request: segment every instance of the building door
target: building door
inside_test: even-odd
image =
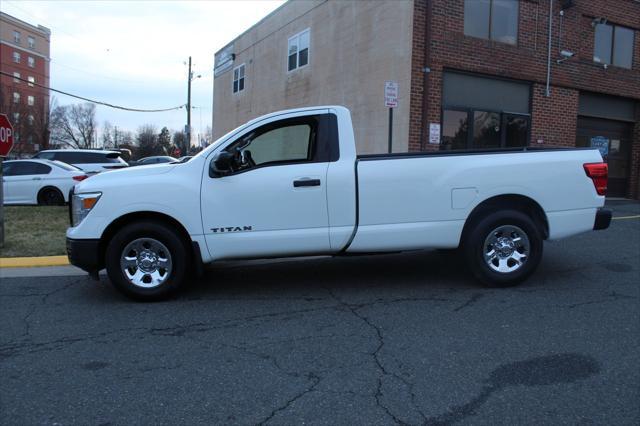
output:
[[[609,175],[607,197],[626,197],[628,193],[631,164],[632,123],[587,117],[578,117],[577,136],[576,147],[598,147],[609,166]]]

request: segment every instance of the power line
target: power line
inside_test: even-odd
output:
[[[49,87],[28,80],[0,70],[0,74],[28,83],[28,84],[37,86],[51,91],[82,100],[99,105],[101,105],[116,109],[135,112],[165,112],[169,111],[176,110],[183,108],[186,104],[184,104],[174,107],[162,109],[146,109],[130,108],[116,105],[104,102],[91,99]]]

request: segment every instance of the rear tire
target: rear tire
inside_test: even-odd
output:
[[[50,187],[46,187],[41,190],[38,194],[37,201],[38,199],[38,205],[58,206],[65,204],[64,197],[60,191],[56,188]]]
[[[117,289],[130,298],[140,301],[155,301],[165,299],[175,294],[185,286],[191,264],[189,246],[179,234],[171,228],[159,222],[135,222],[125,226],[115,234],[108,244],[106,251],[105,265],[111,282]]]
[[[510,210],[503,210],[487,215],[476,222],[464,242],[464,249],[468,264],[475,278],[488,287],[508,287],[516,285],[528,278],[535,270],[541,261],[543,250],[543,241],[542,234],[530,217],[520,211]]]

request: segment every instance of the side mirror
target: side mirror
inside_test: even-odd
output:
[[[221,151],[214,156],[210,163],[209,172],[209,177],[219,177],[224,176],[232,172],[232,167],[234,160],[234,155],[231,153],[225,151]]]

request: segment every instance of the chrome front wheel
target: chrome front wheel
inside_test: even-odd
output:
[[[144,288],[151,288],[156,287],[164,283],[171,274],[172,268],[172,256],[166,246],[156,239],[150,238],[139,238],[129,243],[122,252],[120,260],[120,265],[123,273],[130,283],[136,286]]]

